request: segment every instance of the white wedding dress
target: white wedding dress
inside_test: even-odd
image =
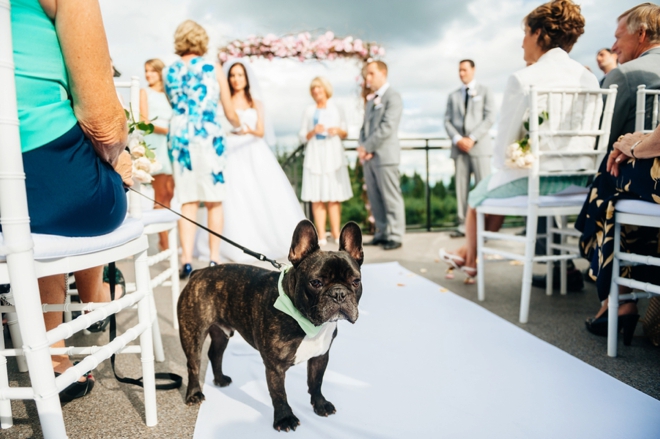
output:
[[[272,258],[285,259],[288,254],[293,233],[298,223],[305,218],[300,204],[289,181],[271,150],[263,138],[250,135],[235,135],[231,134],[224,138],[226,163],[224,172],[225,178],[226,196],[223,202],[224,220],[223,235],[241,245]],[[223,241],[220,246],[222,259],[237,262],[251,262],[256,259]],[[255,129],[258,117],[256,109],[237,110],[242,125]]]

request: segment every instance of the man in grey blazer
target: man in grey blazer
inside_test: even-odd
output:
[[[463,85],[448,97],[445,118],[445,129],[452,141],[451,157],[455,162],[455,181],[457,205],[457,213],[459,224],[458,230],[450,236],[454,237],[464,236],[464,226],[470,178],[473,173],[476,184],[491,173],[492,144],[489,131],[495,120],[494,99],[489,88],[474,81],[475,63],[471,60],[467,59],[459,62],[459,75]]]
[[[367,65],[366,81],[375,96],[366,103],[364,121],[360,133],[358,152],[359,158],[364,162],[364,173],[368,198],[375,221],[375,232],[373,240],[364,245],[382,245],[386,251],[401,247],[405,228],[405,209],[400,184],[399,166],[400,158],[400,146],[398,138],[398,128],[403,109],[402,97],[391,88],[387,80],[387,65],[381,61],[374,61]]]
[[[647,89],[660,89],[660,6],[648,2],[637,6],[623,13],[618,19],[618,26],[615,32],[615,43],[611,49],[618,55],[620,66],[610,71],[605,78],[602,87],[607,89],[612,85],[618,85],[617,94],[611,128],[608,150],[612,149],[614,143],[621,136],[635,131],[636,96],[638,86],[644,84]],[[647,102],[646,125],[650,130],[650,122],[652,105],[648,105],[651,98]]]

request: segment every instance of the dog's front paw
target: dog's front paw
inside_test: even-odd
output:
[[[295,415],[291,414],[283,417],[283,418],[274,421],[273,427],[278,431],[283,431],[287,432],[291,430],[295,430],[300,424],[299,419]]]
[[[224,375],[221,375],[219,379],[218,378],[214,378],[214,384],[217,386],[221,387],[225,387],[231,384],[232,383],[232,379],[228,376]]]
[[[200,391],[198,391],[193,393],[186,396],[186,404],[189,405],[194,405],[199,404],[206,399],[205,398],[204,394]]]
[[[317,415],[326,417],[336,413],[336,410],[333,404],[323,398],[319,398],[321,399],[313,400],[312,403],[314,411]]]

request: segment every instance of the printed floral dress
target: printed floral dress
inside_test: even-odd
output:
[[[603,161],[591,187],[590,192],[576,223],[576,228],[583,232],[580,241],[581,255],[590,261],[589,275],[596,280],[598,294],[601,301],[609,296],[612,273],[612,264],[614,249],[614,213],[617,200],[628,199],[645,201],[660,204],[660,158],[648,159],[636,159],[630,158],[619,167],[619,177],[615,177],[606,171],[607,156]],[[621,226],[621,251],[653,256],[660,256],[660,229],[632,226]],[[643,282],[657,281],[657,275],[651,267],[638,266],[640,267],[622,267],[621,276],[630,277]]]
[[[220,90],[216,75],[216,65],[198,56],[186,63],[181,60],[177,61],[166,69],[164,77],[164,88],[173,110],[168,137],[168,147],[173,163],[173,173],[175,181],[175,188],[179,202],[184,203],[199,201],[218,202],[223,200],[225,196],[224,177],[223,172],[225,165],[223,135],[218,107]]]

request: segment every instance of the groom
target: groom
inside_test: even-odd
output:
[[[382,245],[386,251],[401,247],[403,235],[405,231],[405,208],[400,186],[399,166],[400,156],[400,147],[398,137],[398,128],[403,108],[402,98],[395,90],[391,89],[387,79],[388,67],[383,61],[373,61],[366,66],[366,83],[373,93],[374,98],[367,102],[364,119],[357,150],[359,158],[364,164],[364,172],[368,198],[375,221],[376,228],[373,240],[364,245]]]

